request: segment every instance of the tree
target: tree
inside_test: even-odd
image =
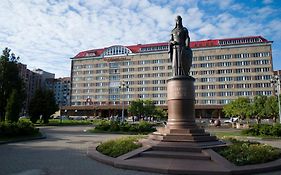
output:
[[[49,90],[46,90],[44,94],[44,105],[43,105],[44,107],[42,111],[43,111],[42,116],[44,123],[48,123],[49,121],[49,117],[57,111],[59,110],[59,108],[57,104],[56,103],[53,91]]]
[[[33,98],[32,98],[29,106],[29,110],[30,120],[35,124],[40,117],[41,116],[44,123],[48,123],[49,121],[49,117],[59,109],[57,104],[56,104],[53,92],[49,90],[44,90],[38,89],[38,91],[37,89]]]
[[[155,115],[163,115],[161,114],[160,113],[160,109],[157,110],[157,108],[154,104],[152,100],[143,100],[140,99],[132,101],[128,108],[128,112],[132,113],[131,114],[140,118],[143,116],[148,117],[155,117]]]
[[[239,98],[233,101],[232,101],[228,104],[223,107],[223,112],[224,112],[226,116],[230,117],[234,117],[235,116],[239,117],[239,119],[249,118],[252,114],[252,106],[250,102],[250,98],[240,97]]]
[[[131,114],[140,118],[143,113],[144,109],[143,104],[143,100],[139,99],[132,101],[130,105],[128,107],[128,112],[132,113]]]
[[[259,95],[254,97],[253,106],[252,104],[253,108],[253,114],[256,118],[258,123],[260,123],[260,120],[265,117],[266,117],[266,113],[265,106],[267,100],[267,96],[261,95]]]
[[[145,117],[149,117],[151,121],[151,118],[155,112],[156,107],[155,106],[152,100],[148,99],[150,100],[144,100],[143,103],[143,107],[144,109],[143,114]]]
[[[10,53],[11,50],[7,48],[3,49],[3,53],[0,58],[0,121],[4,121],[5,119],[6,113],[6,109],[10,109],[11,108],[7,106],[8,100],[11,96],[12,92],[16,90],[18,92],[13,95],[15,95],[16,94],[19,101],[18,102],[20,103],[19,106],[21,108],[24,97],[25,92],[23,86],[24,88],[23,82],[19,76],[17,64],[20,57],[16,57],[13,53]],[[10,102],[9,106],[10,106],[12,102]],[[8,115],[11,115],[10,111]],[[13,116],[16,118],[19,116]],[[19,115],[17,114],[15,113],[15,115]]]
[[[167,111],[166,111],[159,107],[156,107],[154,113],[153,117],[154,117],[160,120],[167,120],[168,116]]]
[[[13,89],[11,94],[7,101],[5,117],[5,121],[12,122],[17,122],[19,118],[19,115],[21,110],[22,104],[22,100],[17,90],[15,89]]]
[[[278,105],[278,101],[276,96],[272,96],[268,97],[266,102],[265,105],[265,110],[268,117],[272,117],[274,120],[275,123],[276,121],[277,116],[278,118],[279,113],[278,109],[279,109]]]

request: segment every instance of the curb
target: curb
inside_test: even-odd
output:
[[[208,175],[212,175],[216,174],[225,175],[231,175],[229,174],[237,175],[258,173],[273,172],[281,169],[281,158],[270,162],[252,165],[239,166],[235,166],[235,165],[231,163],[221,156],[216,154],[213,150],[207,149],[203,150],[211,155],[213,161],[220,165],[221,165],[221,169],[215,169],[207,171],[203,171],[199,168],[197,171],[186,169],[177,169],[165,167],[164,168],[143,166],[140,164],[136,164],[129,161],[132,156],[122,156],[114,158],[104,155],[96,150],[96,146],[89,147],[87,152],[87,156],[95,160],[108,165],[118,168],[150,172],[170,174],[185,174]],[[140,150],[145,148],[141,147]]]
[[[45,135],[41,133],[42,135],[41,136],[29,137],[20,138],[12,140],[4,141],[0,141],[0,146],[2,144],[17,143],[18,142],[29,141],[42,139],[46,139],[47,138],[46,135]]]

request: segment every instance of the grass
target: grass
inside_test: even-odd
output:
[[[140,139],[145,137],[143,136],[132,136],[128,137],[124,137],[113,140],[110,140],[105,142],[101,144],[97,147],[97,151],[101,152],[103,154],[115,158],[127,153],[138,148],[142,146],[138,141]]]
[[[210,133],[213,135],[215,135],[220,138],[227,137],[238,137],[243,136],[241,132],[242,131],[237,130],[239,131],[214,131]]]

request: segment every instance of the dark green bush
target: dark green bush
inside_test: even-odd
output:
[[[138,126],[140,125],[136,124],[131,124],[129,130],[129,132],[136,133],[139,131],[139,127]]]
[[[243,165],[255,164],[268,162],[274,160],[281,157],[281,150],[276,148],[271,147],[271,146],[254,142],[244,141],[238,141],[234,139],[230,140],[232,141],[233,145],[218,150],[219,155],[220,154],[233,163],[240,166]]]
[[[142,146],[136,141],[140,138],[138,137],[127,137],[125,138],[121,138],[113,140],[108,141],[103,143],[97,147],[97,151],[101,152],[103,154],[107,155],[111,157],[117,157],[124,154],[129,152]]]
[[[110,121],[110,126],[109,131],[113,132],[117,131],[121,131],[120,130],[119,124],[120,125],[122,124],[117,121]]]
[[[109,121],[104,120],[96,124],[94,131],[101,131],[118,132],[123,132],[140,133],[147,133],[155,131],[154,124],[152,124],[148,122],[142,121],[138,123],[136,123],[130,124],[126,122],[110,121]]]
[[[120,126],[120,131],[125,132],[129,132],[131,125],[127,122],[123,122],[125,123],[120,123],[119,128]]]
[[[0,123],[0,136],[9,137],[19,136],[23,136],[34,135],[39,133],[39,129],[35,128],[33,124],[32,123],[28,121],[21,120],[15,123],[10,123],[4,122]]]
[[[274,125],[273,126],[271,132],[273,136],[276,136],[281,137],[281,124],[276,124]]]
[[[110,128],[110,121],[105,120],[101,120],[100,122],[96,124],[95,129],[96,130],[104,131],[108,131]]]
[[[242,133],[242,134],[246,135],[257,136],[270,136],[281,137],[281,125],[279,124],[270,125],[268,124],[257,124],[253,125],[250,129],[243,130]]]
[[[138,126],[138,130],[141,132],[151,132],[155,131],[155,128],[153,127],[154,125],[150,123],[145,121],[140,121],[142,122],[139,122]]]

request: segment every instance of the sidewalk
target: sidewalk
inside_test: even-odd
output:
[[[32,141],[26,141],[15,143],[4,144],[0,145],[0,175],[161,175],[156,173],[127,170],[112,167],[98,162],[87,157],[87,149],[91,146],[96,145],[105,140],[111,139],[124,136],[125,135],[107,134],[90,134],[83,131],[90,128],[86,126],[69,126],[57,127],[51,126],[53,127],[42,127],[41,130],[47,135],[47,139],[36,140]],[[274,146],[275,145],[281,147],[281,141],[262,140],[263,142],[267,142]],[[260,175],[281,175],[281,170],[277,172],[265,173]]]

